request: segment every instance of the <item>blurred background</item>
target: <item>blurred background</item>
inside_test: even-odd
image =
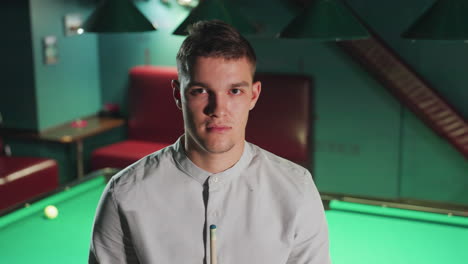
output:
[[[293,39],[276,37],[303,8],[308,1],[264,0],[233,0],[232,2],[258,30],[257,34],[247,36],[258,56],[257,72],[306,74],[313,80],[312,102],[313,107],[311,160],[309,166],[320,192],[386,199],[412,199],[468,206],[468,163],[464,153],[437,131],[427,125],[397,97],[392,94],[372,72],[372,66],[364,67],[338,42],[313,39]],[[136,6],[157,29],[156,31],[124,33],[82,33],[73,28],[74,21],[84,21],[96,7],[97,0],[16,0],[2,2],[0,6],[2,59],[0,63],[0,110],[4,132],[3,139],[12,155],[53,158],[59,164],[59,183],[63,185],[77,178],[75,166],[77,155],[76,146],[41,140],[27,140],[15,137],[15,133],[40,133],[100,112],[105,104],[118,105],[122,118],[127,116],[127,90],[129,69],[138,65],[175,66],[175,56],[184,37],[173,35],[173,31],[181,24],[196,3],[186,6],[174,0],[132,0]],[[403,39],[401,35],[435,0],[400,0],[386,1],[364,0],[345,0],[347,6],[394,54],[402,64],[407,65],[465,120],[468,115],[468,44],[463,41],[439,41]],[[97,148],[126,138],[125,127],[118,126],[113,129],[84,138],[82,149],[84,173],[89,172],[90,153]],[[154,118],[165,113],[153,113]]]

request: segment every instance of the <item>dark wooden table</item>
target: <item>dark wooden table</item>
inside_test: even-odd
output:
[[[124,125],[126,120],[119,118],[89,116],[72,122],[68,122],[52,128],[39,132],[23,131],[20,130],[2,129],[2,135],[9,137],[20,139],[24,139],[54,142],[64,144],[74,144],[76,153],[76,166],[78,179],[84,177],[83,148],[83,140],[96,135]],[[73,124],[77,124],[77,122],[86,122],[86,126],[81,127],[73,126]]]

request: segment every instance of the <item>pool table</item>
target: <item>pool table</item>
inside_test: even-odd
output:
[[[91,228],[97,204],[109,176],[102,173],[87,176],[71,187],[65,187],[60,191],[35,202],[28,206],[14,211],[1,217],[0,218],[0,263],[65,263],[69,264],[78,263],[87,263]],[[46,219],[43,210],[48,205],[55,205],[59,212],[58,217],[54,219]]]
[[[331,258],[334,264],[438,264],[444,263],[457,264],[468,263],[468,217],[432,213],[371,205],[354,203],[332,200],[330,204],[330,210],[326,211],[327,220],[329,225]]]
[[[468,263],[468,217],[452,216],[362,204],[332,200],[326,213],[330,231],[330,248],[333,264],[391,264],[408,263],[413,264]],[[33,203],[28,207],[19,209],[0,218],[0,263],[68,263],[87,263],[89,242],[93,218],[98,201],[106,183],[106,177],[102,175],[93,175],[87,177],[78,184]],[[50,204],[55,205],[59,210],[59,216],[55,219],[46,219],[43,215],[43,209]]]

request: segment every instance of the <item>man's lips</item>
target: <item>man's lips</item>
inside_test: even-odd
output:
[[[206,127],[209,132],[223,132],[227,131],[231,129],[231,127],[222,125],[210,125]]]

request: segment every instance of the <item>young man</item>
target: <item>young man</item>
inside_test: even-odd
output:
[[[249,111],[253,109],[260,95],[261,83],[253,82],[256,60],[254,52],[249,43],[235,30],[222,21],[197,22],[190,30],[177,55],[179,80],[172,82],[175,102],[182,111],[184,120],[185,132],[175,144],[148,156],[127,168],[112,178],[103,194],[96,216],[91,245],[90,263],[208,263],[211,257],[209,225],[217,225],[217,262],[223,264],[330,264],[328,248],[328,232],[321,200],[310,175],[306,169],[272,154],[252,144],[245,142],[245,132]]]

